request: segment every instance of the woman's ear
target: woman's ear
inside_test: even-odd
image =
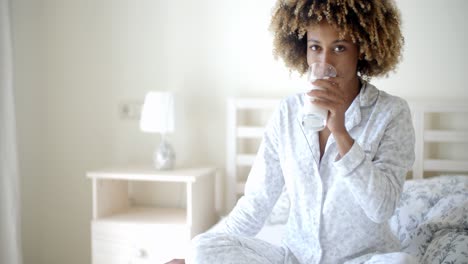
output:
[[[365,56],[364,52],[359,52],[357,63],[357,73],[360,73],[362,69],[363,64],[365,60]]]
[[[357,64],[356,70],[358,75],[362,74],[363,64],[364,64],[364,60],[358,59]]]

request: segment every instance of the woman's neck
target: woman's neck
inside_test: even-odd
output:
[[[362,85],[361,80],[357,75],[356,78],[355,78],[349,82],[348,86],[345,90],[347,94],[346,95],[346,99],[347,107],[349,107],[359,93]]]

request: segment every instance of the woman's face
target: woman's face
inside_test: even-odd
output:
[[[323,22],[317,25],[312,25],[307,28],[307,63],[310,65],[315,62],[324,62],[333,65],[337,70],[337,77],[343,78],[344,83],[346,84],[356,80],[357,76],[358,48],[346,35],[344,39],[339,39],[339,32],[333,27],[326,22]]]

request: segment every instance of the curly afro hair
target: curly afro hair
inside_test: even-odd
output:
[[[291,71],[295,70],[302,75],[307,71],[308,67],[306,55],[307,51],[307,44],[306,35],[308,26],[326,21],[340,32],[340,37],[344,38],[347,34],[353,43],[357,44],[359,49],[358,74],[364,78],[369,79],[373,77],[387,75],[390,71],[394,71],[401,57],[404,40],[400,30],[401,21],[399,12],[392,0],[278,0],[273,12],[270,28],[274,35],[273,46],[273,53],[275,58],[281,57]]]

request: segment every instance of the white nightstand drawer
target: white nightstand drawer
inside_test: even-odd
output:
[[[187,246],[190,242],[190,238],[206,230],[216,222],[216,216],[214,204],[214,177],[216,172],[215,168],[191,168],[166,171],[159,171],[149,167],[124,167],[88,172],[87,176],[92,180],[93,204],[92,233],[92,258],[93,264],[130,264],[147,264],[164,263],[174,258],[185,258]],[[165,193],[176,194],[172,196]]]
[[[190,229],[182,225],[172,225],[112,223],[95,221],[92,225],[92,242],[93,252],[97,252],[93,256],[93,264],[108,263],[161,263],[169,260],[173,258],[181,258],[185,257],[186,248],[190,240]]]

